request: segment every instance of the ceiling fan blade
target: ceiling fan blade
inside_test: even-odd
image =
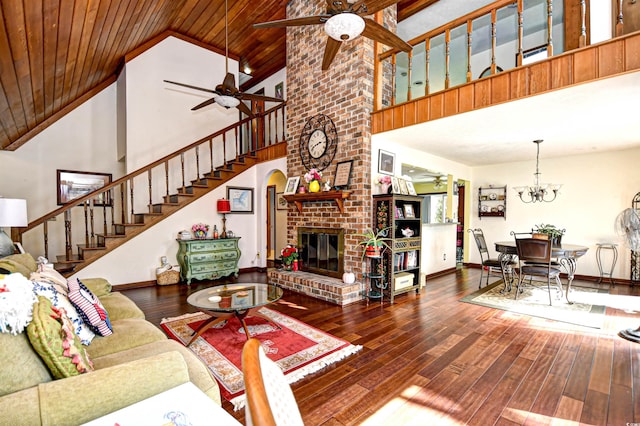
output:
[[[197,105],[190,109],[193,111],[200,109],[204,107],[212,104],[215,103],[215,97],[213,98],[211,98]]]
[[[253,24],[253,28],[272,28],[294,26],[298,26],[320,24],[324,24],[331,15],[326,14],[322,15],[312,16],[297,18],[285,19]]]
[[[357,13],[362,16],[367,15],[371,15],[390,6],[399,2],[399,0],[365,0],[361,2],[364,3],[364,8],[356,12]]]
[[[381,25],[370,19],[364,17],[365,24],[365,28],[362,35],[373,40],[380,42],[388,46],[407,52],[412,50],[412,46],[401,39],[396,35]]]
[[[230,90],[235,89],[237,90],[235,84],[235,78],[234,74],[230,73],[227,73],[223,81],[222,86]]]
[[[322,65],[322,69],[323,71],[328,69],[340,48],[342,42],[336,40],[330,37],[327,37],[327,43],[325,48],[323,60]]]
[[[284,100],[280,98],[254,94],[248,93],[240,93],[236,96],[240,99],[245,100],[261,101],[268,102],[276,102],[280,103],[285,101]]]
[[[207,92],[212,93],[217,93],[216,91],[209,89],[199,87],[186,84],[172,81],[167,80],[163,80],[163,81],[168,83],[193,89]]]
[[[237,106],[238,109],[243,113],[247,115],[252,118],[254,117],[254,115],[247,105],[242,102],[240,102]]]

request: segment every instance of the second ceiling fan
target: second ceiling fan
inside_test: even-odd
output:
[[[254,24],[254,28],[267,28],[324,24],[326,32],[328,36],[322,63],[322,70],[328,69],[340,48],[342,42],[353,39],[361,35],[389,46],[407,52],[413,48],[392,32],[371,19],[363,16],[371,15],[392,5],[398,3],[399,0],[361,0],[350,3],[345,0],[327,0],[327,10],[325,14],[272,21]]]
[[[283,99],[268,96],[246,93],[241,92],[235,85],[235,75],[229,72],[228,61],[228,21],[227,0],[225,0],[225,60],[226,74],[222,84],[217,85],[214,89],[209,89],[178,82],[166,80],[164,82],[205,92],[212,93],[214,96],[195,106],[190,110],[197,110],[206,106],[216,103],[226,108],[236,107],[243,113],[251,117],[255,116],[248,106],[241,101],[245,100],[282,103]]]

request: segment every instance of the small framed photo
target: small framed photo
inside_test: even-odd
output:
[[[397,194],[401,193],[400,192],[400,188],[399,184],[398,179],[397,177],[392,177],[392,193]]]
[[[398,179],[400,188],[400,193],[404,195],[408,195],[408,191],[407,182],[405,179],[400,178]]]
[[[394,174],[395,166],[395,154],[380,149],[379,152],[378,172],[383,174],[392,175]]]
[[[351,170],[352,170],[353,160],[350,160],[341,162],[336,165],[336,169],[334,182],[334,186],[338,189],[343,189],[348,188],[350,182]]]
[[[57,205],[64,205],[84,196],[112,182],[112,174],[80,171],[61,170],[57,170]],[[101,192],[93,200],[94,205],[111,206],[110,192]]]
[[[404,213],[406,218],[415,218],[415,214],[414,209],[412,204],[404,204],[403,209],[404,207]]]
[[[276,196],[276,206],[277,210],[287,210],[288,206],[288,202],[287,201],[284,197],[284,193],[277,193]]]
[[[299,184],[300,176],[295,176],[297,177],[288,177],[287,182],[283,195],[286,195],[295,194],[297,190]]]
[[[404,216],[403,211],[400,207],[396,206],[395,209],[395,218],[398,219],[404,219]]]
[[[414,186],[412,181],[406,181],[408,192],[409,195],[417,195],[417,193]]]
[[[227,186],[227,198],[230,202],[231,206],[231,213],[254,213],[253,202],[253,188],[235,187]]]

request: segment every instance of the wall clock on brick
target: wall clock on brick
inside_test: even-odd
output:
[[[323,114],[318,114],[308,120],[303,129],[300,138],[300,153],[303,164],[308,169],[314,168],[320,171],[328,167],[332,162],[337,152],[338,138],[336,127],[331,118]]]

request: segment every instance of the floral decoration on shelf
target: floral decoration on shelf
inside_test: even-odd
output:
[[[196,239],[197,238],[206,238],[207,235],[210,228],[208,224],[199,223],[192,225],[192,231]]]
[[[297,271],[298,249],[294,246],[289,243],[286,247],[281,250],[281,257],[284,267],[288,270],[292,270],[292,268]]]
[[[377,226],[378,230],[382,230],[389,226],[388,219],[388,203],[383,201],[378,204],[377,213]]]
[[[389,175],[378,175],[376,182],[379,185],[390,185],[392,182],[391,176]]]
[[[320,182],[322,179],[322,173],[314,168],[312,168],[303,176],[304,180],[309,184],[309,192],[320,192]]]

